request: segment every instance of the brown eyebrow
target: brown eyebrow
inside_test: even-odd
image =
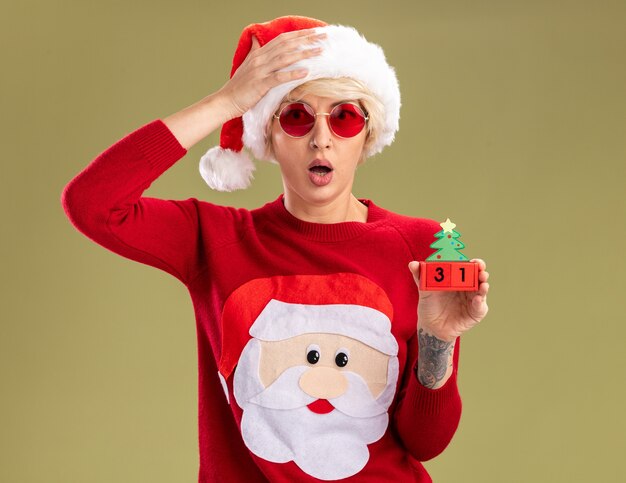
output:
[[[358,102],[351,100],[343,100],[336,102],[331,105],[332,107],[336,107],[338,105],[345,103],[352,103],[356,104]]]

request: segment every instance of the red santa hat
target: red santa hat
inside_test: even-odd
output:
[[[377,133],[377,139],[365,154],[366,157],[378,153],[386,146],[392,143],[399,126],[400,95],[398,83],[394,70],[387,62],[381,47],[368,41],[353,28],[339,25],[329,25],[320,20],[297,16],[285,16],[268,22],[249,25],[243,30],[234,56],[231,77],[244,61],[252,46],[252,36],[256,37],[261,47],[283,32],[315,28],[316,32],[328,34],[326,38],[309,47],[322,46],[322,54],[292,64],[287,70],[306,68],[309,72],[304,78],[281,84],[273,88],[254,106],[242,116],[226,122],[222,127],[219,146],[209,149],[200,161],[200,172],[203,178],[212,189],[227,191],[248,188],[255,166],[249,156],[243,151],[243,147],[248,148],[256,159],[274,161],[265,156],[265,128],[284,97],[297,86],[314,79],[349,77],[360,81],[383,103],[385,114],[382,132]]]
[[[384,353],[394,356],[398,353],[398,344],[391,332],[391,322],[393,318],[393,306],[382,288],[364,276],[352,273],[337,273],[328,275],[305,275],[277,276],[252,280],[237,288],[226,300],[221,319],[222,343],[218,369],[224,380],[228,378],[237,364],[243,349],[251,337],[267,340],[281,340],[305,333],[333,333],[354,338]]]

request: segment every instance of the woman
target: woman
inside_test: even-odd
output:
[[[487,315],[488,274],[481,259],[478,292],[418,292],[419,263],[431,253],[429,246],[440,226],[432,220],[397,215],[351,193],[356,169],[363,160],[392,142],[398,127],[400,101],[397,81],[380,48],[366,41],[355,30],[303,17],[284,17],[244,28],[235,56],[230,80],[217,92],[170,116],[146,124],[108,148],[68,184],[63,193],[63,204],[72,224],[95,241],[121,255],[165,270],[187,285],[194,305],[198,332],[200,481],[432,481],[421,464],[444,450],[457,428],[462,408],[456,382],[460,336]],[[177,201],[141,197],[150,183],[186,154],[187,150],[223,124],[220,144],[201,159],[201,173],[211,188],[225,190],[247,187],[254,167],[241,148],[246,145],[257,157],[279,163],[285,193],[256,210],[235,209],[192,199]]]

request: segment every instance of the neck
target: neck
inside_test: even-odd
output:
[[[294,217],[307,222],[328,224],[354,221],[366,223],[368,215],[368,207],[362,203],[350,192],[347,196],[339,197],[327,202],[322,202],[315,204],[309,203],[286,191],[284,195],[284,203],[285,207]]]

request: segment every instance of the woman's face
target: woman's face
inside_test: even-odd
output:
[[[349,138],[339,138],[330,130],[326,116],[317,116],[315,124],[311,131],[301,138],[294,138],[287,135],[280,126],[278,119],[273,119],[271,138],[274,156],[280,167],[286,196],[297,202],[319,206],[333,201],[342,196],[351,195],[356,168],[360,162],[366,138],[367,129],[365,128],[356,136]],[[316,113],[329,113],[334,106],[347,100],[307,95],[300,99],[311,106]],[[284,101],[279,107],[278,111],[289,103]],[[318,167],[325,164],[330,170]]]

